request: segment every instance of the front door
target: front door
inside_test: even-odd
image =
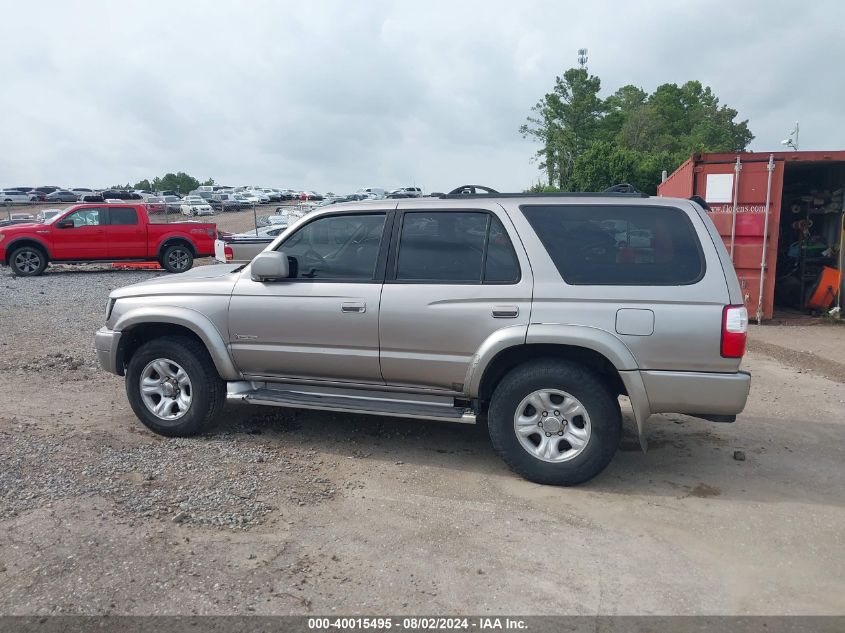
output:
[[[529,322],[532,292],[531,270],[519,241],[510,237],[515,234],[512,223],[498,204],[483,208],[416,210],[410,208],[397,216],[381,304],[380,335],[382,375],[388,385],[416,386],[462,391],[471,359],[488,337],[503,328],[525,325]]]
[[[51,236],[53,244],[53,258],[59,260],[89,260],[108,259],[108,243],[105,227],[107,220],[107,208],[89,207],[79,209],[51,224]],[[72,222],[72,226],[60,227],[69,221]]]
[[[383,384],[379,365],[378,319],[386,249],[385,235],[392,213],[384,210],[357,213],[334,213],[319,216],[301,227],[275,249],[291,257],[291,278],[272,282],[253,282],[248,266],[235,286],[230,306],[229,319],[230,346],[237,365],[246,375],[346,381]]]

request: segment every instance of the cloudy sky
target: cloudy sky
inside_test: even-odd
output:
[[[578,47],[589,48],[589,70],[601,77],[605,94],[629,82],[650,90],[662,83],[699,79],[751,123],[754,150],[777,149],[796,118],[801,121],[801,149],[845,149],[845,84],[843,80],[845,4],[840,1],[570,2],[490,1],[222,1],[157,0],[104,2],[39,0],[7,4],[3,10],[0,54],[0,185],[104,186],[180,170],[219,182],[348,192],[364,186],[421,186],[433,192],[472,182],[510,191],[523,189],[541,176],[529,159],[535,147],[516,132],[532,105],[552,86],[555,75],[574,65]]]

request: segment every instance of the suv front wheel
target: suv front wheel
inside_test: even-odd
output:
[[[132,356],[127,366],[125,382],[128,399],[133,410],[142,423],[154,432],[167,436],[189,436],[199,434],[216,418],[223,406],[226,395],[226,384],[219,376],[204,346],[190,337],[160,337],[143,344]]]
[[[608,465],[619,445],[621,429],[621,414],[618,401],[598,377],[582,365],[566,361],[550,359],[533,361],[514,368],[501,380],[493,394],[488,411],[488,426],[493,447],[517,474],[537,483],[568,486],[582,483],[594,477]]]

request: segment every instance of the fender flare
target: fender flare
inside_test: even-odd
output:
[[[6,253],[5,258],[8,261],[12,251],[17,247],[16,245],[22,242],[32,242],[38,244],[46,253],[48,260],[53,259],[53,256],[51,250],[44,240],[30,235],[23,235],[12,239],[9,243],[5,245],[5,249]]]
[[[154,323],[158,323],[182,326],[189,330],[199,337],[205,346],[221,378],[228,381],[238,380],[242,378],[233,361],[223,336],[211,321],[201,313],[189,308],[170,306],[157,306],[153,307],[141,307],[130,310],[119,317],[113,328],[115,331],[125,332],[137,326]],[[121,337],[122,342],[126,337]]]
[[[646,390],[635,358],[626,345],[612,333],[599,328],[583,325],[552,323],[542,323],[501,328],[489,336],[480,346],[470,362],[465,381],[465,392],[472,398],[478,397],[484,372],[497,355],[509,347],[525,344],[539,344],[564,345],[589,349],[607,358],[618,372],[630,399],[639,433],[641,444],[645,450],[644,425],[651,412]]]
[[[159,259],[161,258],[165,249],[169,246],[176,242],[183,242],[189,246],[196,258],[199,252],[196,243],[189,237],[185,235],[177,233],[171,233],[161,238],[156,249],[156,258]]]

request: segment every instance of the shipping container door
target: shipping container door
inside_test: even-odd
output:
[[[710,215],[732,257],[748,308],[750,317],[754,318],[758,303],[765,217],[769,213],[766,267],[763,296],[763,318],[768,319],[772,317],[778,237],[784,165],[783,160],[775,160],[772,176],[769,209],[766,209],[768,174],[768,155],[742,164],[737,180],[736,163],[705,163],[695,166],[694,193],[706,200],[710,207]],[[734,194],[736,190],[736,212],[734,221]]]

